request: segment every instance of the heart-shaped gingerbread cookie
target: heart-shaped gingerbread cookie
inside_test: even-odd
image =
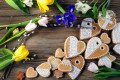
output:
[[[55,52],[55,57],[59,58],[63,58],[64,57],[64,53],[61,48],[58,48]]]
[[[62,72],[71,72],[72,70],[72,65],[70,61],[71,60],[65,59],[58,65],[58,70]]]
[[[115,57],[111,55],[109,54],[111,53],[108,54],[103,57],[99,58],[98,65],[99,66],[105,66],[109,68],[111,68],[112,64],[112,62],[116,60],[116,57]]]
[[[57,69],[58,64],[61,63],[61,59],[58,59],[53,56],[49,57],[47,61],[51,64],[51,69],[53,70]]]
[[[115,28],[113,29],[112,34],[112,39],[113,43],[118,44],[119,43],[120,45],[120,23],[117,23]]]
[[[75,80],[78,76],[82,70],[85,64],[85,60],[84,59],[81,55],[77,57],[71,59],[72,65],[73,67],[72,72],[68,72],[69,77],[73,80]]]
[[[109,48],[108,45],[107,45],[103,43],[102,43],[101,39],[97,37],[95,37],[91,38],[88,42],[87,47],[85,53],[85,59],[97,59],[104,56],[109,52]]]
[[[80,40],[83,40],[88,39],[92,37],[97,36],[99,33],[100,35],[101,30],[98,24],[94,22],[95,21],[91,18],[86,18],[82,21],[80,31]]]
[[[102,16],[102,12],[99,13],[98,22],[99,25],[102,29],[107,30],[111,30],[115,27],[116,23],[116,14],[111,10],[107,10],[106,15],[105,17]]]
[[[84,41],[78,41],[78,39],[76,37],[72,36],[68,37],[65,41],[64,45],[64,49],[65,57],[68,58],[76,57],[77,56],[84,52],[86,48],[86,45]]]
[[[108,35],[107,33],[102,33],[100,37],[103,43],[109,44],[111,41],[111,40]]]
[[[120,55],[120,44],[116,44],[113,48],[114,52]]]
[[[49,77],[51,73],[50,71],[51,67],[50,63],[46,62],[43,62],[45,63],[40,64],[36,69],[40,76],[45,77]]]
[[[33,67],[29,67],[26,72],[26,77],[29,78],[33,78],[37,77],[38,74],[37,71],[35,71]]]

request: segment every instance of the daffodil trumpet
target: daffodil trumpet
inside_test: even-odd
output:
[[[25,59],[29,59],[30,61],[30,58],[26,57],[29,55],[29,51],[26,49],[24,45],[22,45],[13,53],[11,50],[7,49],[4,48],[0,49],[0,53],[4,56],[0,57],[0,70],[4,69],[6,67],[10,64],[15,61],[17,62],[22,60]]]

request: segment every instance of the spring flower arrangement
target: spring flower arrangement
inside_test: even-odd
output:
[[[0,39],[0,46],[1,46],[10,41],[21,36],[23,33],[32,31],[36,29],[37,28],[37,24],[36,24],[37,22],[40,26],[44,26],[46,27],[48,22],[48,18],[47,17],[44,17],[40,18],[34,18],[17,24],[4,25],[0,26],[1,27],[10,27],[10,28],[6,34]],[[29,55],[29,51],[26,49],[24,45],[22,45],[14,52],[10,51],[12,50],[6,49],[4,48],[0,49],[0,53],[4,56],[0,57],[0,70],[4,69],[6,67],[10,64],[15,61],[20,61],[24,59],[30,59],[26,57]],[[8,36],[9,35],[18,27],[22,27],[20,26],[25,26],[25,28],[18,32],[17,32],[13,35],[9,36],[9,39]]]
[[[49,11],[49,6],[54,4],[62,13],[62,15],[56,15],[56,22],[59,23],[64,23],[62,24],[69,26],[67,27],[72,27],[74,23],[75,20],[77,20],[77,18],[74,13],[82,14],[84,18],[89,17],[93,18],[97,23],[99,16],[101,16],[109,21],[110,17],[107,9],[110,3],[110,0],[104,0],[99,6],[98,4],[99,0],[93,0],[89,3],[84,3],[79,0],[76,1],[78,2],[74,4],[76,5],[69,5],[69,6],[66,12],[58,2],[58,0],[5,0],[9,5],[15,9],[20,11],[26,14],[30,14],[29,9],[31,7],[39,7],[40,11],[40,12],[44,13],[48,11]],[[0,26],[1,27],[8,27],[10,28],[6,34],[0,39],[0,46],[1,46],[9,42],[14,39],[19,37],[25,33],[26,32],[30,32],[36,29],[37,27],[37,23],[40,27],[41,26],[47,27],[48,22],[48,18],[47,17],[44,17],[40,18],[35,18],[19,23],[15,24],[5,25]],[[29,51],[25,48],[25,45],[21,45],[15,52],[10,51],[12,50],[6,49],[4,48],[0,49],[0,53],[4,56],[0,57],[0,70],[4,69],[6,67],[10,64],[14,62],[20,61],[24,59],[26,59],[30,60],[30,58],[26,57],[29,55]],[[90,71],[96,73],[96,75],[91,77],[96,79],[101,80],[111,77],[118,76],[120,75],[120,70],[118,70],[114,68],[102,68],[98,69],[97,65],[93,63],[92,62],[88,69]],[[21,30],[12,35],[10,35],[15,29],[23,26],[24,26],[24,29]],[[116,62],[113,63],[118,64],[116,65],[120,66],[120,63]]]

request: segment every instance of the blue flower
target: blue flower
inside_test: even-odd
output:
[[[63,14],[63,16],[57,15],[56,18],[57,23],[59,23],[63,22],[64,25],[68,24],[68,28],[69,27],[73,24],[73,21],[77,19],[76,15],[75,17],[73,13],[74,12],[75,6],[74,5],[70,5],[68,9],[69,11]]]

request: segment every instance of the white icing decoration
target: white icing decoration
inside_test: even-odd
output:
[[[78,78],[76,77],[80,74],[81,70],[75,66],[73,64],[72,67],[73,67],[72,72],[70,72],[68,73],[72,80],[73,79]]]
[[[62,60],[57,59],[59,60],[56,59],[55,60],[51,62],[52,70],[58,69],[57,68],[58,64],[59,64],[58,60],[61,61]]]
[[[116,44],[113,49],[114,51],[120,54],[120,44]]]
[[[73,57],[75,55],[79,54],[77,51],[77,43],[78,41],[76,37],[71,36],[70,39],[70,50],[69,57]]]
[[[100,16],[104,21],[105,19],[105,22],[102,27],[103,29],[107,29],[106,28],[109,23],[112,24],[113,24],[113,21],[111,21],[112,15],[111,16],[110,11],[107,11],[106,16],[107,17],[101,17],[102,15],[101,11],[99,14],[99,18]]]
[[[40,69],[38,68],[36,69],[40,76],[41,75],[43,77],[49,77],[50,73],[50,70],[48,69]]]
[[[80,34],[81,32],[80,36],[81,34],[80,39],[84,39],[87,38],[92,37],[92,23],[93,19],[91,18],[85,18],[82,23],[81,25],[81,29],[80,32],[81,30]],[[89,22],[90,25],[88,25]]]
[[[111,68],[112,62],[107,56],[103,56],[105,57],[100,58],[98,64],[100,66],[104,66],[104,65],[109,68]]]
[[[65,65],[63,66],[67,66],[71,65],[70,61],[68,60],[63,60],[63,62],[61,64]]]
[[[115,28],[113,30],[112,35],[113,39],[112,37],[114,43],[120,43],[120,23],[117,23]]]
[[[94,38],[91,38],[88,42],[86,50],[85,54],[86,52],[85,56],[86,60],[96,49],[98,49],[102,43],[101,39],[97,37],[92,37]],[[98,44],[97,45],[97,43],[98,43]]]

